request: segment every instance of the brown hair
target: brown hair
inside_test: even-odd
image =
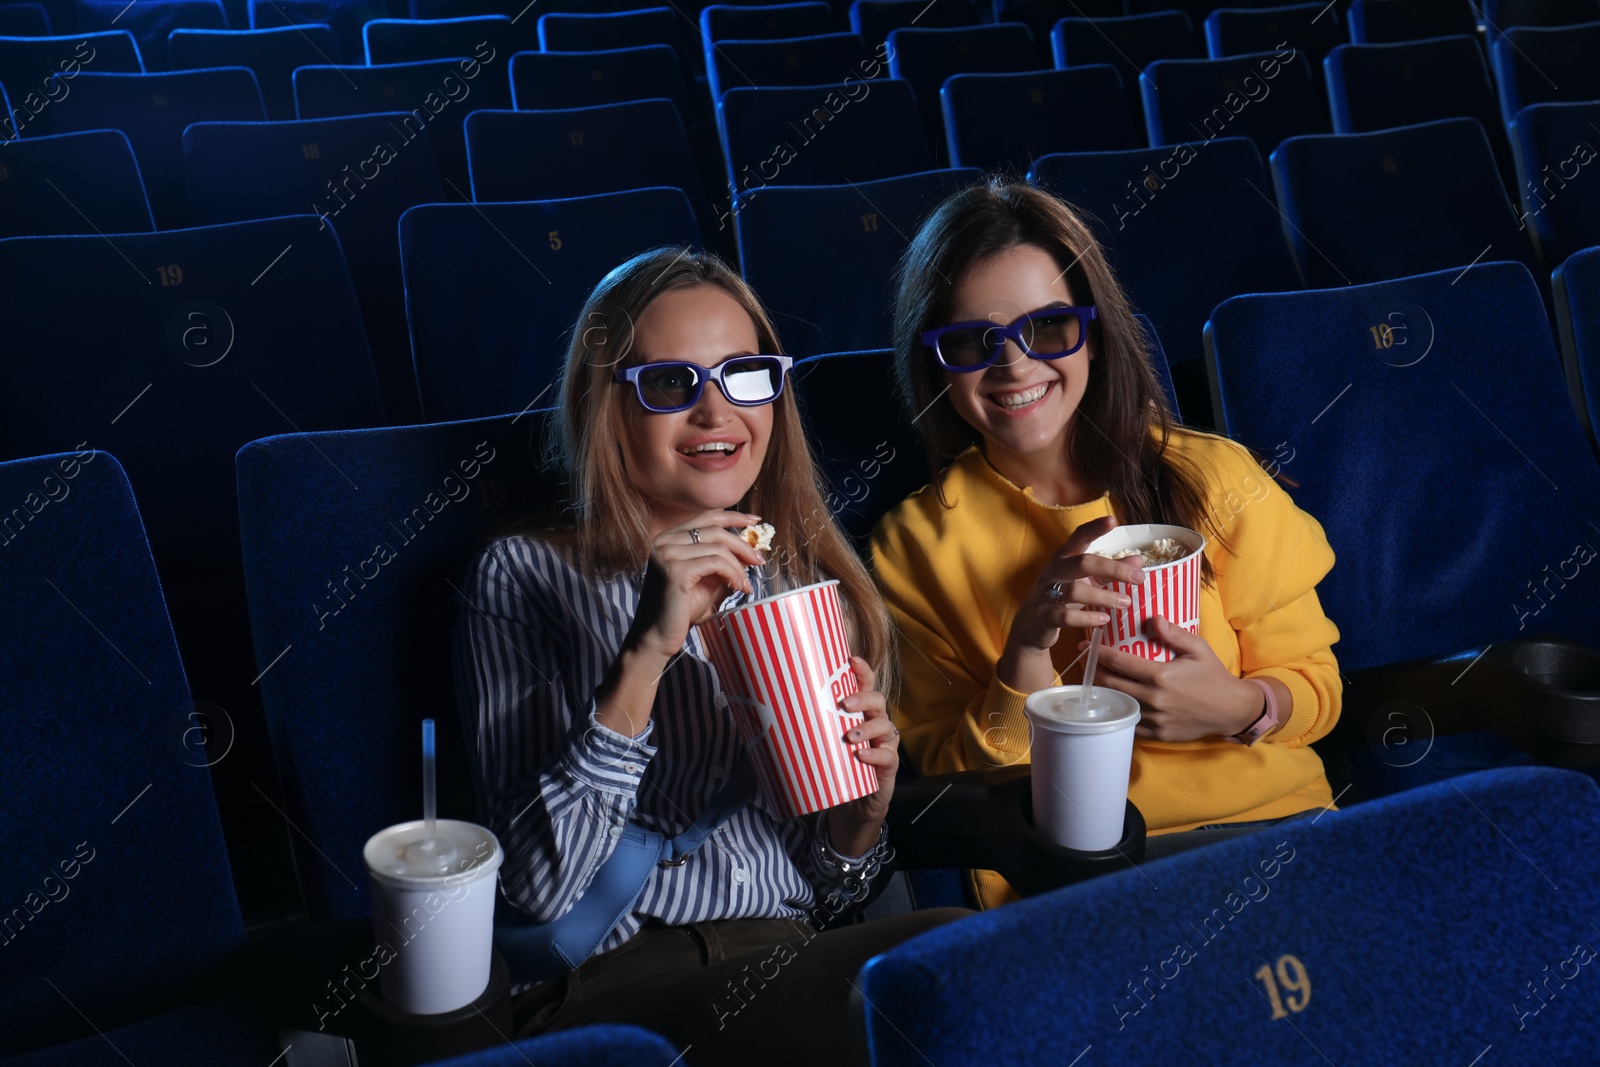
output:
[[[561,377],[559,407],[551,426],[550,453],[563,472],[568,489],[560,523],[539,533],[570,547],[580,567],[599,578],[644,568],[650,549],[650,506],[628,477],[618,437],[627,404],[638,405],[631,391],[615,384],[614,370],[645,361],[634,349],[634,325],[646,307],[663,293],[707,285],[722,289],[746,310],[755,328],[760,352],[781,353],[774,327],[758,298],[733,269],[714,254],[682,248],[662,248],[640,254],[612,270],[592,291],[577,320]],[[824,504],[820,477],[806,442],[792,388],[786,387],[774,404],[772,431],[762,467],[747,495],[732,508],[756,513],[775,528],[773,559],[781,586],[837,579],[852,649],[873,667],[882,691],[891,693],[895,676],[887,611],[864,566],[838,530]]]
[[[981,435],[961,417],[943,391],[942,369],[917,335],[949,319],[955,284],[972,264],[1019,246],[1035,246],[1050,254],[1063,271],[1076,301],[1093,303],[1098,311],[1087,336],[1097,355],[1067,441],[1068,460],[1106,485],[1121,522],[1175,524],[1202,532],[1210,542],[1226,545],[1222,530],[1209,512],[1202,476],[1168,451],[1168,441],[1177,429],[1154,368],[1146,336],[1093,234],[1071,206],[1041,189],[1008,178],[996,177],[953,194],[924,222],[898,266],[894,332],[896,376],[903,403],[922,436],[933,482],[955,457],[981,441]],[[1205,581],[1213,579],[1209,558],[1203,562]]]

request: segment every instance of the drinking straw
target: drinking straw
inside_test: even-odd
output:
[[[426,840],[434,840],[436,833],[435,749],[435,724],[433,719],[424,719],[422,724],[423,730],[423,796],[424,816],[426,824]]]
[[[1080,693],[1080,706],[1087,708],[1089,697],[1092,690],[1103,626],[1097,626],[1091,631],[1082,687]]]

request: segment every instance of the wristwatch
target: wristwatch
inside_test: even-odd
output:
[[[1224,738],[1228,741],[1249,746],[1278,729],[1281,724],[1276,696],[1271,686],[1264,679],[1244,679],[1261,688],[1265,697],[1265,706],[1261,715],[1251,726],[1237,734]]]

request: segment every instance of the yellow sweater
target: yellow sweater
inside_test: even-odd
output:
[[[1284,724],[1269,740],[1249,747],[1212,738],[1180,743],[1136,740],[1129,793],[1153,833],[1181,831],[1212,823],[1276,818],[1333,803],[1322,763],[1309,744],[1329,733],[1339,714],[1342,685],[1331,647],[1339,633],[1320,607],[1315,588],[1335,560],[1320,524],[1304,511],[1235,442],[1178,430],[1168,448],[1206,476],[1210,512],[1227,535],[1232,552],[1208,540],[1206,551],[1217,577],[1202,589],[1199,633],[1235,676],[1277,679],[1292,693],[1292,708],[1280,709]],[[876,575],[898,632],[904,684],[896,712],[907,754],[924,775],[1028,761],[1030,730],[1022,708],[1026,697],[994,677],[1013,614],[1046,561],[1080,524],[1111,513],[1109,495],[1080,505],[1053,507],[1006,480],[975,447],[959,457],[941,477],[947,509],[932,486],[915,493],[880,520],[871,542]],[[1075,632],[1067,632],[1054,648],[1054,662],[1062,683],[1081,682]],[[1017,897],[993,872],[977,872],[978,899],[988,907]]]

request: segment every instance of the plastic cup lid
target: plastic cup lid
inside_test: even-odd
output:
[[[433,887],[473,881],[498,869],[503,859],[503,852],[495,835],[484,827],[458,820],[438,819],[435,825],[436,844],[432,847],[413,847],[427,844],[427,826],[420,820],[390,826],[369,838],[362,850],[371,877],[391,884],[406,887]]]
[[[1097,686],[1093,687],[1087,708],[1080,699],[1081,685],[1070,685],[1041,690],[1029,696],[1025,706],[1028,717],[1036,726],[1060,733],[1083,734],[1111,733],[1130,728],[1138,723],[1141,716],[1138,702],[1132,697],[1119,691]]]

